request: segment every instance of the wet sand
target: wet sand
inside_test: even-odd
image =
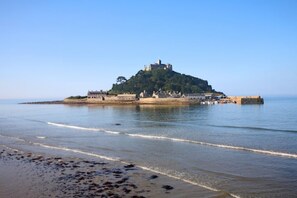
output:
[[[226,197],[226,195],[215,192],[209,192],[208,190],[177,180],[140,169],[133,164],[126,164],[104,161],[100,159],[81,158],[73,157],[66,157],[65,154],[60,156],[41,153],[33,153],[11,149],[4,146],[0,146],[0,197],[24,197],[22,198],[46,197],[144,197]]]

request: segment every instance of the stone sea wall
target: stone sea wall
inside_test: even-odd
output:
[[[140,98],[138,102],[140,104],[161,104],[165,105],[172,104],[191,104],[200,103],[200,100],[192,100],[185,98]]]
[[[228,98],[233,102],[237,104],[264,104],[264,99],[259,96],[229,96]]]

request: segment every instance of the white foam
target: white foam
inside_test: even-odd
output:
[[[45,139],[47,137],[43,136],[36,136],[36,138],[41,139]]]
[[[63,124],[50,122],[47,122],[47,124],[59,127],[69,128],[81,130],[94,131],[99,131],[102,129],[95,128],[91,128],[76,126]]]
[[[102,131],[107,133],[114,134],[122,134],[119,132],[106,130]]]
[[[297,160],[297,154],[295,153],[288,153],[275,151],[256,149],[244,147],[219,144],[211,143],[199,141],[183,139],[179,138],[172,138],[164,136],[147,135],[141,134],[134,134],[124,133],[95,128],[89,128],[70,125],[56,123],[48,122],[46,122],[50,125],[58,126],[59,127],[63,127],[81,130],[94,131],[103,132],[112,134],[121,135],[120,134],[132,137],[136,137],[141,138],[159,140],[164,140],[176,142],[182,142],[187,143],[196,144],[214,147],[227,149],[244,151],[275,156],[291,158],[296,158]]]
[[[190,180],[185,179],[172,175],[168,174],[163,171],[159,171],[152,168],[141,166],[137,166],[140,168],[144,170],[145,170],[156,173],[162,175],[169,177],[174,179],[181,180],[187,183],[201,187],[211,191],[217,192],[221,191],[215,188],[211,187],[201,184],[198,183]]]
[[[111,161],[119,161],[119,159],[117,158],[113,158],[97,154],[86,152],[80,150],[67,148],[68,147],[60,147],[47,145],[39,143],[32,143],[32,144],[46,148],[58,150],[60,150],[76,153],[90,156],[95,157],[106,160]]]
[[[47,122],[47,124],[59,127],[70,128],[72,129],[83,130],[89,131],[102,132],[113,134],[120,134],[120,132],[111,131],[103,130],[105,129],[95,128],[90,128],[77,126],[71,125],[61,124],[59,123]]]
[[[128,136],[135,137],[143,138],[147,139],[151,139],[164,140],[169,140],[174,138],[170,138],[163,136],[156,136],[150,135],[136,134],[127,134]]]

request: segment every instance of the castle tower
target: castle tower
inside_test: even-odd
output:
[[[170,64],[162,64],[161,60],[159,58],[156,62],[156,63],[151,64],[147,65],[144,66],[144,71],[149,71],[157,69],[172,70],[172,65]]]
[[[166,67],[167,69],[172,71],[172,65],[171,64],[167,64]]]

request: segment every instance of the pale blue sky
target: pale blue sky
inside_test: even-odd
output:
[[[182,0],[178,1],[168,0],[120,1],[110,0],[100,1],[56,0],[42,1],[0,0],[0,98],[62,98],[72,95],[85,95],[88,90],[110,89],[119,74],[129,78],[145,65],[154,62],[159,58],[166,63],[171,63],[175,71],[206,79],[217,90],[222,91],[229,95],[297,95],[297,0],[279,0],[236,0],[216,1]]]

